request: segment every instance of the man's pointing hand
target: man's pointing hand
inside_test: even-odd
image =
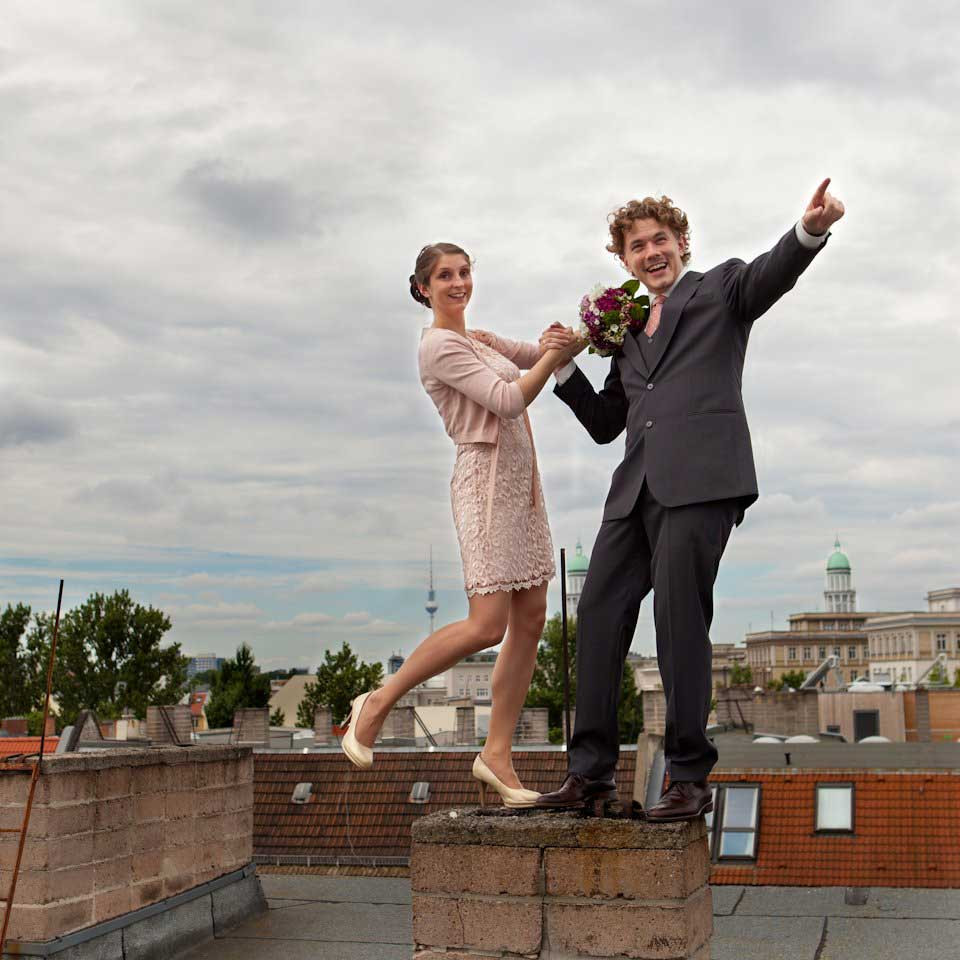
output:
[[[802,219],[802,224],[805,230],[812,235],[819,236],[825,234],[833,223],[843,217],[845,211],[843,203],[826,190],[831,181],[829,177],[820,184],[807,207]]]

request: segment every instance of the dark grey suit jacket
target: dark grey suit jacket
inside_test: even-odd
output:
[[[634,337],[629,333],[622,349],[612,358],[610,371],[599,395],[580,369],[554,391],[571,409],[597,443],[610,443],[626,429],[625,457],[614,473],[602,520],[627,517],[635,505],[645,479],[655,500],[668,507],[738,497],[744,510],[757,499],[758,491],[749,429],[741,395],[742,371],[751,325],[791,288],[822,247],[812,250],[800,245],[793,228],[770,250],[748,264],[734,258],[704,273],[686,272],[663,305],[659,330],[648,352],[649,368]]]

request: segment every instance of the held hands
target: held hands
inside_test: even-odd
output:
[[[827,187],[830,183],[830,177],[821,183],[807,207],[802,219],[802,225],[807,232],[816,236],[825,234],[829,229],[831,225],[843,217],[845,211],[843,203],[827,191]]]
[[[539,341],[541,357],[549,351],[554,350],[559,352],[556,369],[564,366],[587,346],[587,341],[581,338],[569,327],[565,327],[558,323],[554,323],[543,332]]]

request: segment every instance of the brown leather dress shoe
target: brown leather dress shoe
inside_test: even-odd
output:
[[[609,801],[617,799],[616,783],[614,779],[592,780],[578,773],[570,773],[559,790],[541,795],[534,805],[538,808],[549,809],[578,809],[598,801]]]
[[[712,792],[705,779],[697,782],[683,781],[673,781],[656,804],[646,811],[646,819],[651,822],[670,822],[694,819],[713,810]]]

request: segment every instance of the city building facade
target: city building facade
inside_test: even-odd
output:
[[[923,679],[929,682],[933,664],[941,653],[947,660],[940,681],[953,682],[960,665],[960,588],[930,591],[927,595],[928,610],[924,612],[905,612],[873,617],[866,625],[869,653],[869,676],[873,682],[913,684]]]
[[[838,671],[829,675],[825,680],[827,687],[841,678],[846,683],[869,677],[870,669],[866,625],[871,618],[887,616],[885,612],[858,612],[850,562],[837,538],[833,552],[827,560],[824,599],[825,612],[807,612],[790,615],[788,630],[771,630],[747,633],[745,640],[747,663],[751,669],[754,683],[760,686],[776,681],[788,673],[800,672],[809,673],[831,656],[838,659]]]
[[[213,653],[202,653],[189,658],[187,668],[187,679],[188,681],[198,674],[213,670],[220,670],[225,662],[225,657],[220,657]]]

